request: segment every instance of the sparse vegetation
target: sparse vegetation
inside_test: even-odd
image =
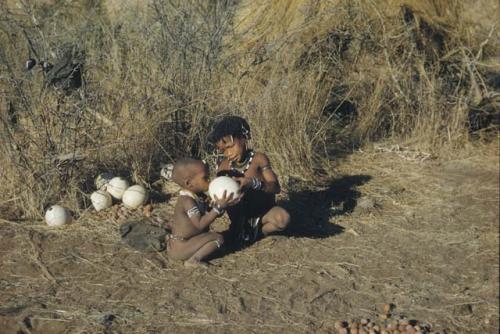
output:
[[[381,329],[413,315],[423,322],[421,330],[441,333],[498,331],[498,132],[500,120],[500,43],[497,0],[212,0],[0,0],[0,255],[0,326],[19,333],[96,332],[241,332],[354,333],[358,319],[370,319]],[[246,249],[215,260],[208,273],[186,273],[162,253],[142,254],[124,246],[117,231],[124,214],[150,217],[154,209],[167,218],[173,211],[174,189],[143,211],[115,207],[95,212],[90,208],[90,193],[95,190],[94,178],[105,170],[151,189],[157,186],[161,164],[186,155],[216,160],[206,141],[211,125],[221,116],[229,113],[246,116],[254,133],[250,145],[268,152],[285,191],[280,199],[294,218],[285,238],[267,238]],[[49,229],[39,223],[47,206],[57,203],[71,209],[77,223],[62,229]],[[383,317],[376,320],[381,302],[398,304],[397,312],[384,306]],[[227,228],[227,220],[214,228]]]

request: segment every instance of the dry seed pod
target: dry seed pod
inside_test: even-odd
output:
[[[391,309],[391,304],[387,303],[384,303],[382,307],[384,314],[386,314],[386,315],[390,313]]]
[[[361,320],[361,324],[363,325],[367,325],[369,321],[368,319],[364,318],[362,319]]]

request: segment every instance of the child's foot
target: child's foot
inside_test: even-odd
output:
[[[208,264],[205,262],[204,262],[197,260],[188,260],[184,262],[184,266],[187,268],[208,268]]]

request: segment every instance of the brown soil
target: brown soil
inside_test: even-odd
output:
[[[60,229],[50,229],[41,222],[20,222],[0,220],[0,333],[332,333],[336,320],[368,318],[376,319],[383,303],[395,304],[394,315],[401,314],[433,325],[434,330],[448,329],[460,333],[497,333],[499,305],[499,180],[497,155],[481,156],[446,162],[406,160],[396,153],[371,151],[352,155],[338,166],[338,177],[323,188],[305,190],[302,184],[290,182],[283,204],[293,213],[294,221],[286,236],[268,237],[245,249],[214,259],[208,270],[186,269],[179,263],[168,259],[165,253],[140,253],[124,245],[118,234],[118,224],[111,219],[112,211],[96,214],[88,211],[73,224]],[[176,198],[172,198],[166,203],[154,205],[169,212]]]

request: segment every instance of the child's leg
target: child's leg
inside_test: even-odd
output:
[[[200,264],[201,260],[213,252],[222,245],[223,241],[222,235],[214,232],[207,232],[195,236],[185,241],[181,241],[173,240],[169,250],[169,254],[172,258],[185,261],[186,265],[196,265]]]
[[[222,246],[223,242],[223,236],[217,233],[213,233],[218,235],[214,240],[208,242],[198,249],[189,259],[184,262],[184,265],[188,267],[202,265],[201,259],[202,260]],[[211,233],[213,232],[208,232]]]
[[[286,228],[290,221],[290,216],[288,212],[284,209],[278,206],[275,206],[268,211],[262,218],[262,231],[265,236],[273,232],[281,231]]]
[[[235,246],[242,240],[239,240],[243,231],[245,223],[247,225],[247,217],[244,216],[241,211],[237,211],[233,210],[234,211],[228,212],[230,220],[230,224],[228,230],[223,232],[225,244],[230,246]]]

